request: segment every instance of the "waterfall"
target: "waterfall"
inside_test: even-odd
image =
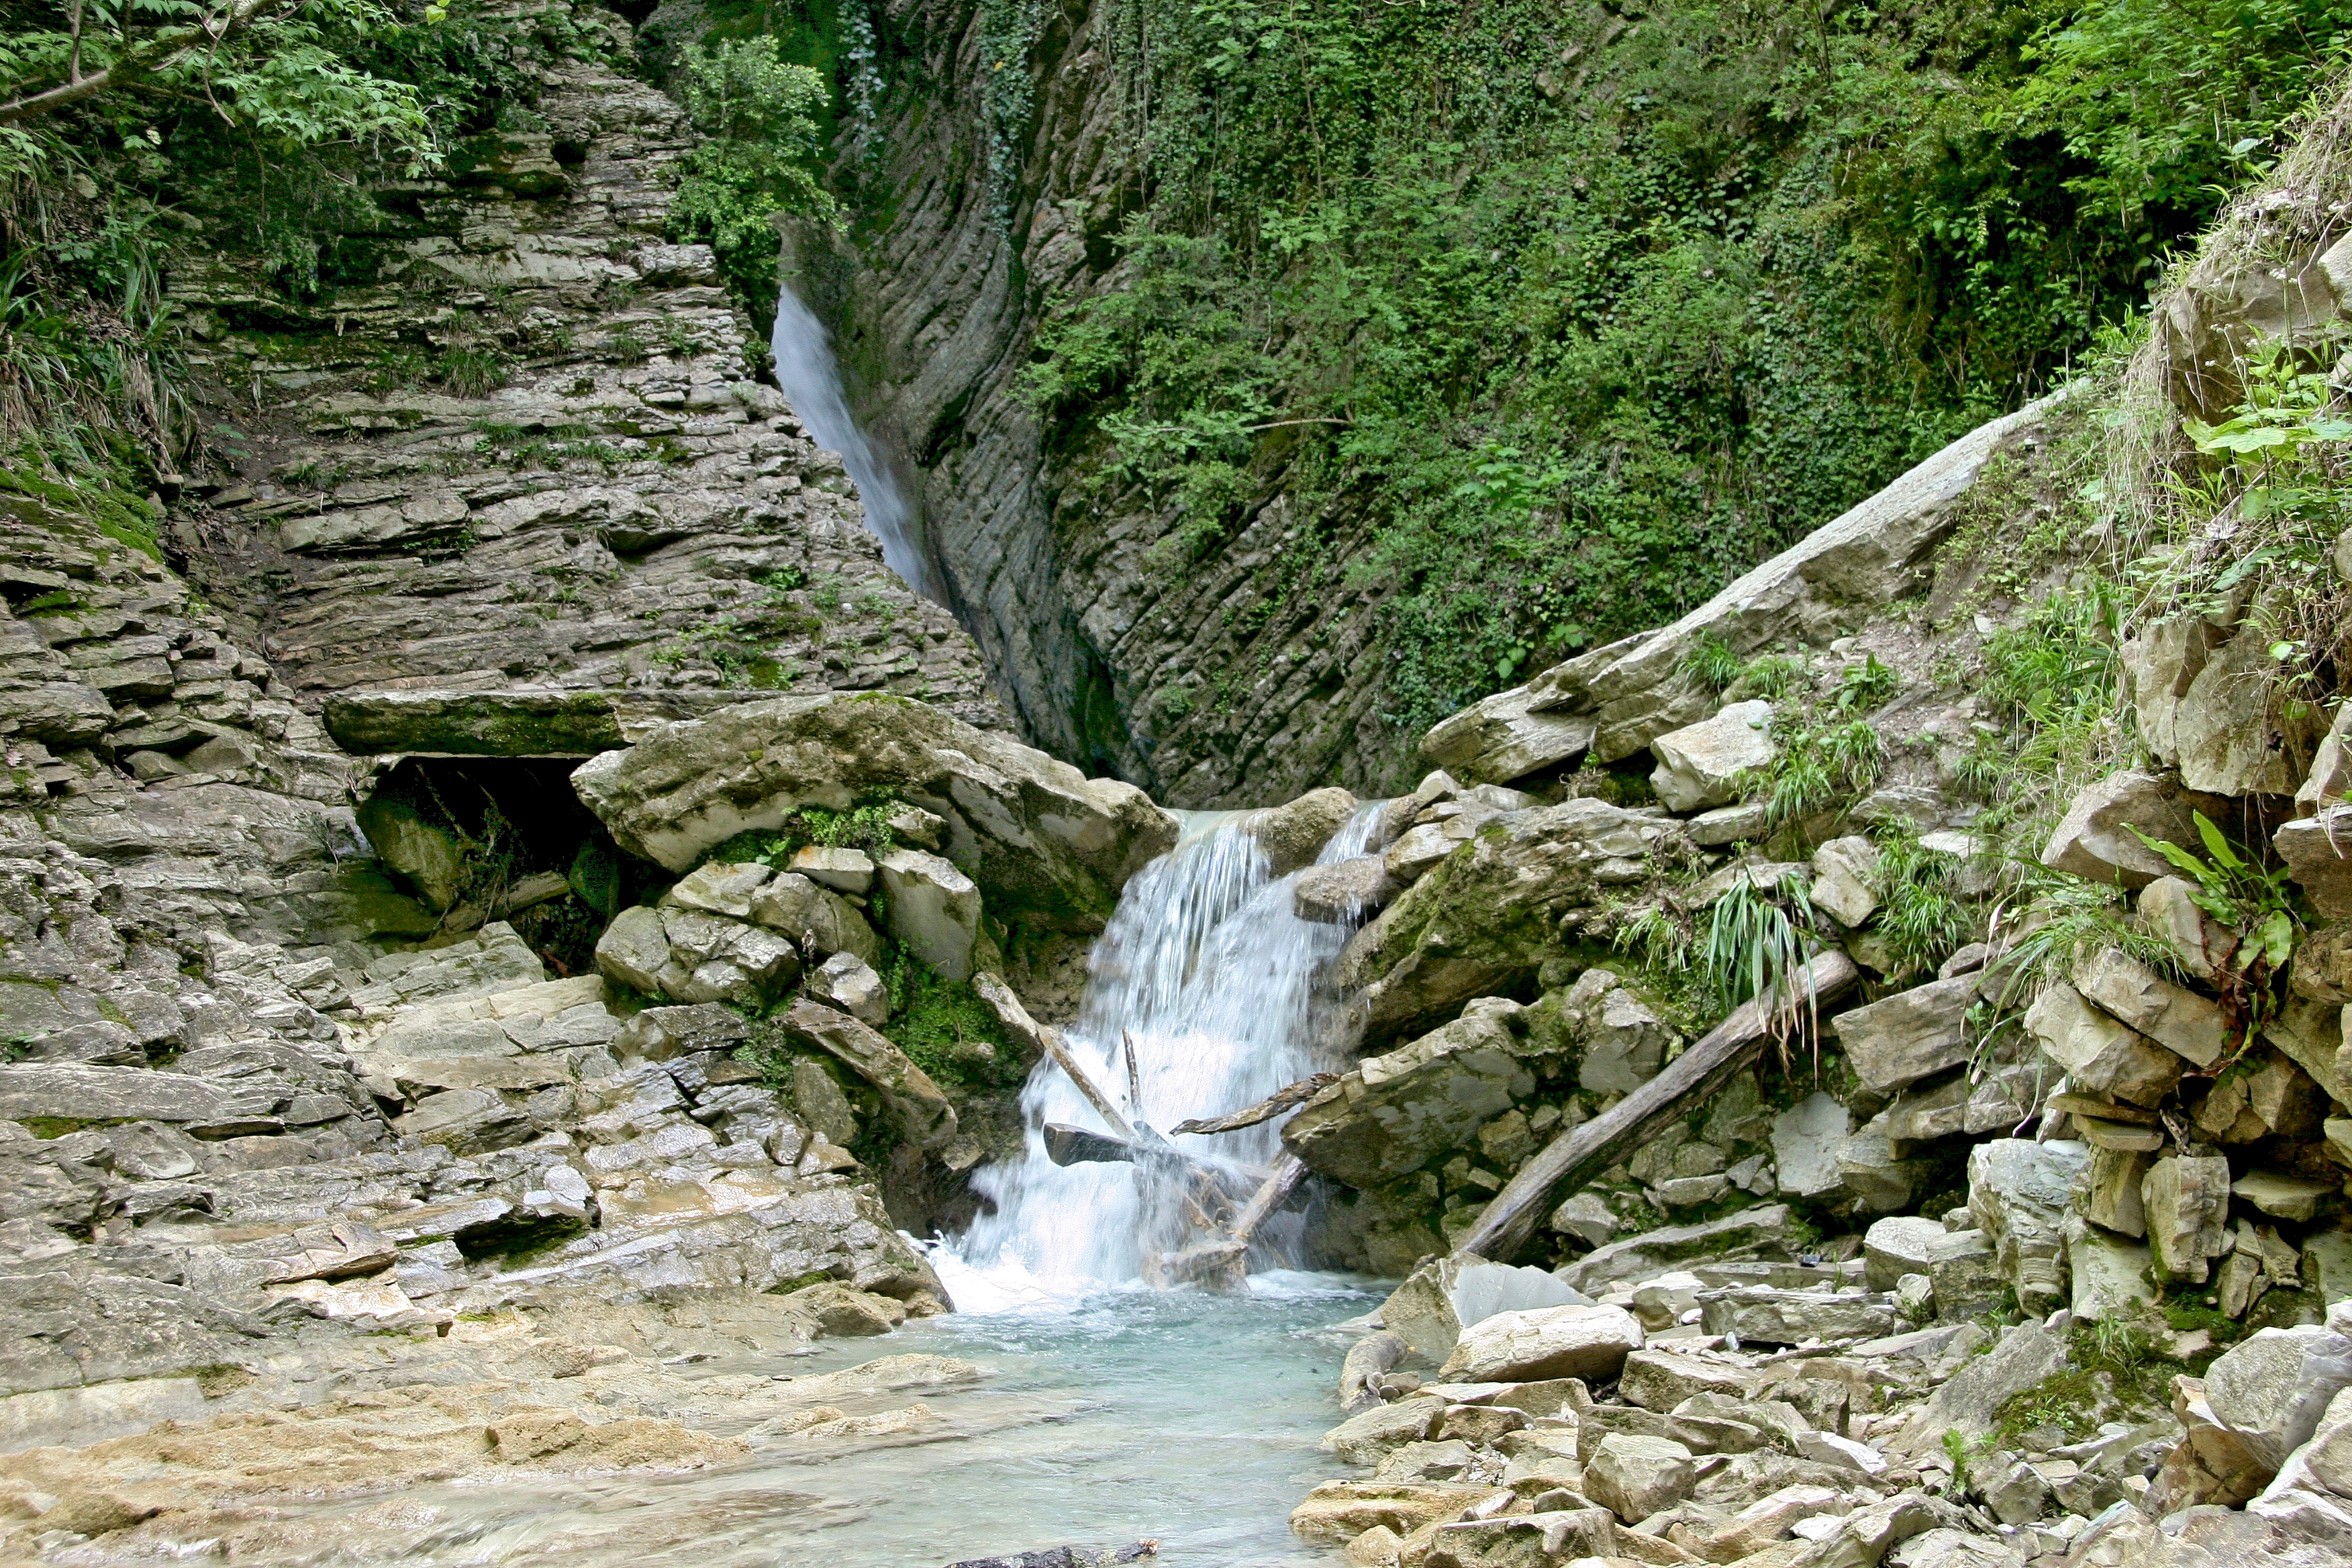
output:
[[[1352,924],[1307,921],[1292,913],[1292,877],[1276,878],[1243,813],[1185,813],[1179,845],[1135,875],[1091,955],[1079,1019],[1066,1036],[1072,1055],[1130,1120],[1163,1131],[1182,1121],[1237,1110],[1315,1071],[1318,1017],[1331,1001],[1319,983],[1352,931]],[[1181,1179],[1134,1163],[1056,1164],[1046,1154],[1043,1128],[1049,1121],[1100,1130],[1103,1123],[1064,1072],[1046,1060],[1032,1071],[1022,1098],[1027,1131],[1024,1158],[978,1172],[973,1184],[994,1206],[939,1256],[950,1290],[965,1311],[1047,1303],[1140,1278],[1149,1255],[1182,1247],[1188,1238]],[[1228,1169],[1243,1193],[1279,1154],[1278,1119],[1241,1131],[1173,1139],[1188,1155]],[[1249,1256],[1254,1269],[1295,1265],[1299,1221],[1280,1215],[1259,1233]],[[1325,847],[1319,864],[1363,854],[1379,812],[1368,804]],[[1133,1039],[1135,1075],[1130,1088],[1125,1041]]]
[[[887,563],[917,594],[943,603],[943,595],[918,539],[909,510],[890,472],[878,458],[849,411],[824,325],[790,287],[782,287],[777,300],[772,346],[778,384],[804,426],[820,447],[837,453],[859,493],[868,529],[878,539]]]

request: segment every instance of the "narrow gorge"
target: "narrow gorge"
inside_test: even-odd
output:
[[[1008,0],[246,0],[164,12],[80,0],[8,10],[0,123],[0,1563],[725,1563],[761,1568],[2324,1568],[2352,1551],[2352,95],[2341,6],[2101,3],[1836,15],[1764,7]]]

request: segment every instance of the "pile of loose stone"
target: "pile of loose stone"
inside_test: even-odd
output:
[[[1578,1562],[1748,1564],[1755,1568],[1991,1568],[2215,1561],[2208,1552],[2293,1565],[2341,1562],[2352,1527],[2352,1309],[2339,1303],[2327,1324],[2260,1331],[2214,1362],[2205,1378],[2177,1377],[2174,1412],[2106,1423],[2082,1441],[2029,1430],[2026,1451],[1994,1447],[2002,1405],[2067,1368],[2073,1320],[2064,1310],[1997,1332],[1975,1321],[1909,1327],[1904,1307],[1927,1282],[1912,1274],[1875,1289],[1888,1264],[1848,1241],[1826,1256],[1775,1262],[1769,1240],[1693,1258],[1662,1274],[1630,1247],[1576,1272],[1598,1300],[1557,1275],[1469,1260],[1426,1266],[1358,1329],[1339,1390],[1347,1416],[1322,1446],[1372,1476],[1319,1485],[1292,1516],[1298,1534],[1345,1544],[1349,1562],[1383,1568],[1486,1568]],[[2189,1502],[2217,1471],[2247,1487],[2244,1510]],[[1666,1248],[1737,1240],[1718,1226],[1712,1237],[1665,1237]]]

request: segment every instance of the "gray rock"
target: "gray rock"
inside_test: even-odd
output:
[[[854,1110],[835,1078],[815,1061],[803,1058],[793,1063],[792,1073],[792,1097],[803,1121],[818,1138],[843,1148],[854,1142],[857,1131]]]
[[[418,1102],[416,1109],[393,1121],[394,1131],[403,1137],[444,1146],[459,1154],[481,1152],[527,1142],[537,1131],[527,1113],[510,1105],[496,1091],[478,1089],[454,1089],[427,1096]]]
[[[1487,698],[1443,720],[1420,741],[1419,755],[1434,768],[1454,772],[1465,779],[1501,784],[1577,759],[1591,744],[1596,725],[1589,717],[1531,710],[1532,694],[1528,687],[1519,687]]]
[[[1701,637],[1721,637],[1744,657],[1785,640],[1813,643],[1831,624],[1848,624],[1867,606],[1890,603],[1919,586],[1935,548],[1957,523],[1958,507],[1990,456],[2048,419],[2060,395],[2055,395],[1965,436],[1787,551],[1742,575],[1667,628],[1622,639],[1547,670],[1528,683],[1526,708],[1532,714],[1591,717],[1596,726],[1591,754],[1602,763],[1630,755],[1661,735],[1706,713],[1685,667]]]
[[[2290,795],[2302,784],[2326,726],[2313,704],[2288,696],[2276,679],[2277,662],[2269,652],[2276,635],[2257,618],[2248,620],[2226,644],[2214,650],[2190,683],[2173,713],[2171,729],[2181,781],[2187,788],[2231,798],[2255,795]],[[2169,839],[2193,848],[2195,839]]]
[[[1528,1514],[1442,1523],[1433,1532],[1425,1563],[1432,1568],[1513,1568],[1517,1564],[1561,1563],[1614,1554],[1620,1547],[1612,1515],[1604,1509],[1547,1508]],[[1574,1496],[1564,1491],[1538,1494],[1538,1504],[1547,1496]]]
[[[2012,1395],[2032,1388],[2068,1365],[2064,1335],[2036,1321],[2009,1328],[1991,1351],[1966,1362],[1941,1384],[1888,1446],[1888,1453],[1915,1456],[1932,1453],[1944,1447],[1946,1431],[1957,1431],[1964,1438],[1977,1438],[1992,1431],[2000,1405]]]
[[[896,1045],[846,1013],[803,999],[780,1016],[785,1036],[794,1043],[821,1049],[844,1063],[879,1091],[902,1136],[919,1149],[942,1148],[956,1136],[958,1122],[953,1108],[937,1084]]]
[[[2071,1311],[2078,1321],[2127,1321],[2156,1301],[2157,1292],[2147,1280],[2153,1259],[2148,1247],[2126,1241],[2090,1225],[2077,1225],[2067,1232],[2067,1257],[2072,1287]]]
[[[1533,976],[1544,956],[1556,950],[1562,915],[1591,906],[1607,889],[1643,879],[1646,858],[1673,825],[1593,799],[1577,799],[1501,816],[1399,897],[1351,939],[1333,971],[1333,984],[1360,995],[1360,1025],[1369,1039],[1390,1039],[1427,1020],[1438,1020],[1465,1001],[1506,989],[1517,976]]]
[[[761,1008],[790,989],[801,974],[799,950],[789,940],[761,927],[691,910],[667,909],[659,911],[668,947],[667,962],[656,977],[661,993],[683,1004],[725,1002]]]
[[[137,1068],[35,1063],[0,1065],[0,1120],[46,1120],[72,1123],[149,1121],[192,1128],[200,1136],[252,1122],[271,1121],[285,1094],[265,1088],[236,1088],[213,1083],[181,1073]]]
[[[796,850],[785,869],[840,893],[864,896],[871,889],[876,875],[876,864],[864,851],[852,847],[830,847],[812,844]]]
[[[1519,1382],[1573,1377],[1594,1383],[1617,1376],[1628,1353],[1643,1346],[1643,1332],[1638,1321],[1621,1308],[1594,1305],[1569,1305],[1498,1313],[1465,1331],[1441,1370],[1446,1378],[1475,1382]]]
[[[624,985],[646,994],[658,993],[660,973],[669,962],[668,938],[658,910],[649,907],[636,906],[621,911],[600,936],[594,952],[600,972]]]
[[[1822,1341],[1874,1339],[1893,1333],[1901,1326],[1892,1305],[1878,1298],[1780,1289],[1768,1286],[1751,1286],[1704,1292],[1701,1296],[1702,1329],[1709,1334],[1737,1334],[1741,1342],[1790,1345]]]
[[[2219,1004],[2170,983],[2117,950],[2109,947],[2090,959],[2074,977],[2082,996],[2128,1026],[2155,1040],[2199,1068],[2211,1067],[2223,1051],[2226,1023]]]
[[[688,1005],[646,1007],[631,1016],[613,1042],[622,1053],[649,1061],[662,1061],[693,1053],[730,1048],[749,1037],[750,1026],[739,1012],[713,1002]]]
[[[2200,808],[2215,819],[2224,808],[2220,802],[2190,796],[2176,786],[2142,773],[2121,770],[2081,789],[2039,856],[2045,867],[2108,884],[2136,889],[2172,872],[2171,864],[2140,840],[2133,829],[2155,840],[2194,848],[2200,845],[2191,813]]]
[[[1451,1354],[1465,1331],[1500,1312],[1567,1305],[1590,1304],[1589,1299],[1557,1277],[1539,1268],[1516,1267],[1476,1259],[1447,1257],[1427,1259],[1391,1295],[1381,1311],[1381,1321],[1419,1354],[1440,1363]]]
[[[1824,1091],[1818,1091],[1773,1119],[1772,1145],[1781,1194],[1815,1202],[1843,1192],[1843,1180],[1837,1166],[1837,1155],[1852,1131],[1847,1108]]]
[[[775,872],[769,867],[755,863],[709,863],[696,868],[667,889],[659,900],[660,906],[700,910],[739,921],[749,920],[752,900],[772,880]]]
[[[1827,841],[1812,856],[1813,879],[1809,893],[1810,900],[1850,930],[1861,927],[1878,908],[1876,880],[1880,858],[1876,846],[1864,837],[1850,836]]]
[[[1321,848],[1357,809],[1356,797],[1345,789],[1330,786],[1309,792],[1282,806],[1255,813],[1247,820],[1247,828],[1267,855],[1273,875],[1282,876],[1313,863]]]
[[[1570,1237],[1589,1247],[1600,1247],[1610,1242],[1619,1226],[1619,1220],[1602,1199],[1589,1192],[1577,1192],[1555,1206],[1549,1222],[1552,1229]]]
[[[1387,874],[1383,856],[1365,855],[1330,865],[1312,867],[1300,873],[1293,887],[1293,911],[1298,918],[1324,923],[1346,923],[1384,907],[1401,889]]]
[[[1696,1470],[1691,1451],[1682,1444],[1658,1438],[1613,1434],[1603,1437],[1585,1470],[1585,1493],[1626,1523],[1634,1523],[1682,1502],[1696,1487]]]
[[[1926,1161],[1899,1158],[1886,1132],[1888,1116],[1883,1112],[1840,1144],[1836,1157],[1839,1179],[1855,1217],[1893,1213],[1910,1206],[1922,1184],[1930,1176],[1930,1167]]]
[[[1534,1078],[1517,1053],[1519,1043],[1507,1022],[1521,1011],[1515,1003],[1496,999],[1475,1006],[1454,1022],[1382,1056],[1372,1057],[1307,1101],[1283,1129],[1283,1142],[1311,1169],[1359,1187],[1373,1187],[1420,1169],[1441,1153],[1466,1143],[1482,1123],[1511,1109],[1513,1100],[1533,1092]]]
[[[380,861],[415,888],[429,908],[438,912],[455,904],[466,870],[463,853],[453,834],[426,821],[414,806],[391,797],[375,795],[359,807],[355,817]]]
[[[1654,737],[1649,744],[1659,763],[1649,780],[1659,799],[1673,812],[1688,813],[1729,804],[1737,796],[1739,777],[1768,766],[1778,750],[1771,738],[1772,707],[1768,701],[1753,700],[1726,705],[1709,719]]]
[[[975,972],[973,951],[981,926],[982,897],[978,886],[948,859],[917,850],[897,849],[883,852],[876,861],[880,880],[887,898],[887,920],[895,937],[938,973],[952,981],[968,981]]]
[[[1968,1165],[1969,1214],[1995,1243],[2000,1271],[2029,1311],[2044,1310],[2066,1297],[2063,1256],[2065,1221],[2071,1208],[2074,1182],[2088,1163],[2091,1152],[2080,1142],[1996,1138],[1971,1150]]]
[[[2075,1088],[2151,1109],[2162,1102],[2178,1082],[2183,1069],[2182,1059],[2085,1001],[2071,984],[2053,981],[2045,986],[2025,1016],[2025,1027]]]
[[[2224,1158],[2168,1156],[2156,1162],[2142,1181],[2142,1201],[2147,1239],[2157,1268],[2168,1279],[2201,1284],[2207,1279],[2210,1261],[2225,1255],[2231,1247],[2227,1229],[2231,1181],[2228,1161]]]
[[[836,952],[811,973],[804,986],[804,994],[848,1014],[869,1026],[878,1028],[887,1018],[891,1007],[887,988],[879,974],[854,953]]]
[[[2263,1328],[2227,1351],[2206,1370],[2205,1395],[2214,1415],[2244,1440],[2262,1463],[2275,1470],[2285,1464],[2289,1455],[2312,1438],[2322,1417],[2340,1391],[2352,1386],[2352,1340],[2317,1324],[2289,1329]]]
[[[1320,1446],[1350,1465],[1376,1466],[1391,1450],[1432,1437],[1447,1407],[1444,1400],[1426,1396],[1410,1396],[1349,1418],[1323,1436]]]
[[[1647,1279],[1680,1260],[1732,1251],[1744,1247],[1763,1248],[1785,1244],[1790,1215],[1786,1205],[1776,1204],[1756,1206],[1712,1220],[1656,1228],[1605,1246],[1558,1271],[1576,1288],[1596,1295],[1618,1282]]]
[[[1175,822],[1132,785],[1095,778],[1006,738],[974,729],[926,704],[894,697],[826,695],[739,703],[697,721],[659,725],[630,749],[603,753],[574,773],[574,788],[628,850],[682,871],[709,847],[747,828],[774,827],[803,805],[845,810],[865,795],[887,794],[933,813],[947,822],[947,851],[1007,917],[1028,915],[1053,929],[1097,931],[1129,876],[1175,842]]]
[[[801,944],[812,959],[847,952],[870,965],[880,963],[881,941],[861,911],[842,896],[795,872],[777,876],[750,902],[751,920]]]
[[[1573,1039],[1582,1047],[1578,1077],[1580,1087],[1597,1093],[1628,1094],[1656,1076],[1664,1064],[1665,1053],[1677,1038],[1674,1030],[1649,1003],[1610,970],[1587,970],[1570,988],[1562,1009]]]
[[[1759,801],[1723,805],[1691,817],[1685,826],[1694,843],[1708,848],[1761,838],[1769,826],[1769,803]]]
[[[2179,877],[2168,875],[2151,882],[2139,892],[2137,904],[2141,927],[2167,943],[2188,974],[2210,982],[2231,962],[2242,941],[2238,933],[2226,930],[2196,904],[2196,887]]]
[[[1965,975],[1929,983],[1839,1015],[1831,1025],[1857,1074],[1867,1086],[1882,1094],[1897,1090],[1966,1061],[1969,1054],[1964,1028],[1966,1014],[1979,994],[1979,982],[1973,976]]]
[[[2324,809],[2318,816],[2293,820],[2281,826],[2273,836],[2273,845],[2294,881],[2304,888],[2319,914],[2334,920],[2352,914],[2352,855],[2347,855],[2347,841],[2352,841],[2352,809],[2338,804]]]

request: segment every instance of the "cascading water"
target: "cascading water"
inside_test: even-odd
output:
[[[1322,974],[1349,936],[1351,925],[1303,921],[1292,912],[1292,877],[1277,878],[1241,813],[1186,814],[1179,846],[1135,876],[1093,952],[1080,1017],[1066,1037],[1073,1058],[1133,1121],[1163,1131],[1188,1118],[1213,1117],[1249,1105],[1313,1071]],[[1022,1100],[1028,1127],[1024,1158],[980,1172],[974,1184],[994,1205],[941,1258],[950,1289],[964,1311],[1063,1299],[1140,1278],[1152,1256],[1181,1247],[1188,1238],[1181,1179],[1169,1170],[1127,1163],[1054,1164],[1043,1131],[1047,1121],[1095,1128],[1102,1122],[1067,1076],[1048,1060],[1033,1072]],[[1276,1123],[1234,1132],[1172,1140],[1190,1157],[1232,1169],[1242,1192],[1280,1154]],[[1297,1221],[1276,1218],[1255,1236],[1249,1260],[1258,1268],[1295,1265]],[[1378,810],[1364,806],[1337,834],[1319,858],[1327,864],[1364,852]],[[1126,1050],[1131,1038],[1136,1070],[1130,1089]]]
[[[848,408],[824,325],[788,286],[779,289],[772,342],[778,385],[817,445],[838,454],[859,492],[868,529],[880,542],[886,562],[916,593],[939,602],[943,596],[915,531],[910,510],[887,468],[877,458]]]

